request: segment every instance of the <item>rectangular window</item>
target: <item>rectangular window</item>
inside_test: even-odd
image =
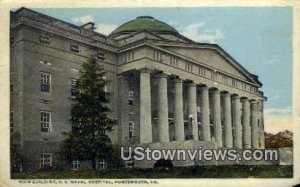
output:
[[[40,114],[41,116],[41,132],[50,133],[51,131],[51,113],[49,112],[43,111],[42,110]]]
[[[76,96],[78,93],[76,88],[75,87],[77,81],[78,80],[74,78],[72,79],[71,80],[71,96]]]
[[[222,82],[226,84],[227,84],[227,77],[224,75],[222,75]]]
[[[41,92],[50,92],[51,80],[51,75],[49,73],[41,72]]]
[[[39,41],[41,44],[50,45],[50,37],[46,35],[42,34],[40,34],[39,39]]]
[[[77,53],[79,53],[79,45],[75,44],[70,44],[70,51]]]
[[[97,51],[97,56],[96,56],[98,60],[103,61],[105,60],[105,53],[104,53],[101,51]]]
[[[134,96],[134,91],[131,90],[127,93],[129,94],[128,97],[128,101],[130,106],[134,105],[133,104]]]
[[[193,69],[192,63],[188,62],[186,62],[185,66],[185,70],[192,72],[192,67]]]
[[[74,170],[78,170],[80,167],[80,161],[79,160],[76,160],[72,161],[72,169]]]
[[[10,84],[10,93],[13,93],[14,92],[14,88],[13,84]]]
[[[129,139],[132,139],[134,136],[134,124],[131,120],[129,123]]]
[[[232,85],[235,87],[239,86],[238,85],[236,80],[232,79]]]
[[[201,76],[205,76],[206,72],[205,74],[205,69],[201,67],[199,67],[198,71],[200,72],[198,72]]]
[[[10,132],[12,133],[14,129],[14,111],[10,111]]]
[[[52,154],[50,153],[41,153],[40,162],[40,166],[41,168],[50,167],[52,166]]]
[[[98,169],[103,170],[107,168],[107,164],[105,160],[103,159],[101,159],[98,163]]]

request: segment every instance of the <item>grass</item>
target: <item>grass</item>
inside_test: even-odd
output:
[[[147,179],[156,178],[289,178],[293,177],[293,166],[264,165],[256,166],[244,166],[238,165],[230,166],[208,166],[194,167],[174,168],[169,170],[157,169],[112,169],[104,171],[85,170],[83,171],[40,171],[33,173],[27,173],[13,174],[11,179],[101,179],[110,179],[141,178],[149,178]]]

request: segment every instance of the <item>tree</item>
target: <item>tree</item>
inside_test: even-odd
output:
[[[92,57],[83,64],[79,73],[79,78],[76,82],[74,88],[76,90],[74,98],[72,98],[71,115],[72,129],[71,133],[67,133],[68,137],[64,142],[62,149],[62,152],[66,161],[81,160],[92,160],[93,169],[96,169],[96,165],[97,159],[102,159],[109,160],[112,156],[112,150],[111,141],[106,132],[112,131],[112,127],[116,124],[116,120],[110,118],[111,108],[110,110],[109,103],[111,94],[105,91],[105,87],[109,82],[105,77],[106,72],[104,70]]]

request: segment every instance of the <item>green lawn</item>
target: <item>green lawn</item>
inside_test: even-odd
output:
[[[293,177],[293,166],[278,166],[274,165],[264,166],[239,166],[212,166],[192,167],[176,168],[168,170],[156,169],[114,169],[103,171],[83,170],[85,171],[41,171],[33,173],[27,174],[13,174],[12,177],[14,179],[95,179],[100,178],[113,179],[120,178],[118,179],[131,178],[195,178],[249,178],[247,177],[256,178],[289,178]]]

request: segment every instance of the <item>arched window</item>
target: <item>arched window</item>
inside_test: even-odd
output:
[[[130,121],[129,122],[129,139],[132,139],[134,135],[134,122]]]

